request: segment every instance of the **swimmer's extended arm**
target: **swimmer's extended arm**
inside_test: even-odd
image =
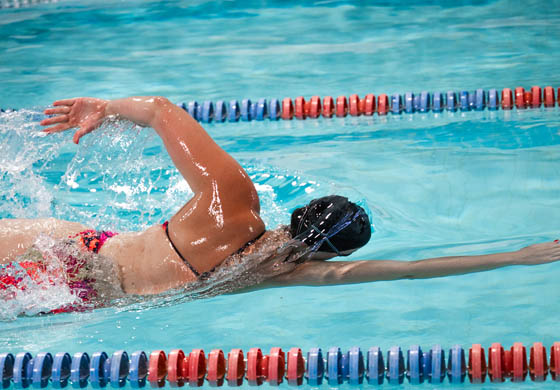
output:
[[[560,260],[560,244],[555,241],[530,246],[516,251],[485,255],[444,257],[413,261],[375,260],[326,262],[322,261],[310,261],[299,266],[289,273],[281,275],[271,280],[267,286],[305,285],[312,286],[349,284],[404,279],[424,279],[486,271],[502,267],[516,265],[534,265],[548,263]]]

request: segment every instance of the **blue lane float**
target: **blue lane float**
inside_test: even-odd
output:
[[[327,381],[329,385],[333,386],[338,385],[343,383],[342,364],[342,354],[340,348],[336,347],[329,348],[327,355]]]
[[[498,110],[500,104],[498,91],[495,89],[490,89],[488,93],[488,106],[489,110]]]
[[[222,100],[220,100],[216,102],[214,114],[214,119],[215,121],[220,123],[224,122],[227,116],[227,110],[225,102]]]
[[[443,111],[445,105],[443,96],[441,92],[438,92],[434,93],[433,98],[432,111],[438,113]]]
[[[96,389],[104,388],[107,383],[107,377],[105,371],[105,363],[108,357],[105,352],[97,352],[92,355],[90,365],[90,375],[89,377],[91,386]]]
[[[457,109],[457,100],[455,92],[451,91],[448,91],[446,97],[446,108],[448,111],[455,112]]]
[[[89,355],[86,353],[77,352],[72,358],[72,363],[71,367],[70,380],[72,383],[72,387],[76,389],[81,389],[87,387],[88,383],[89,376],[90,360]]]
[[[391,98],[391,113],[394,114],[401,114],[402,110],[402,98],[400,94],[393,94]]]
[[[419,110],[420,112],[425,113],[429,111],[431,106],[431,98],[430,94],[426,91],[423,91],[420,96]]]
[[[387,357],[387,372],[386,374],[388,382],[393,385],[399,385],[404,382],[405,370],[404,360],[401,348],[397,346],[392,346],[388,352]]]
[[[0,389],[6,389],[10,387],[13,375],[13,371],[14,367],[15,359],[13,355],[9,353],[2,353],[0,356]]]
[[[250,120],[258,120],[257,117],[258,106],[257,102],[252,101],[250,105]]]
[[[324,362],[321,348],[311,348],[307,355],[307,380],[309,385],[313,386],[317,386],[322,384],[324,373]]]
[[[148,359],[146,353],[142,351],[136,351],[131,356],[129,379],[131,386],[136,389],[145,387],[148,374]]]
[[[240,108],[239,104],[237,100],[232,100],[229,102],[229,106],[227,118],[228,122],[236,122],[239,120],[240,116]]]
[[[241,104],[240,111],[240,116],[242,121],[249,121],[252,119],[251,112],[251,100],[249,99],[243,99]]]
[[[267,100],[263,98],[262,98],[258,100],[256,110],[256,120],[258,121],[262,121],[268,117],[268,111]]]
[[[465,354],[463,349],[460,345],[455,345],[450,349],[449,353],[448,364],[448,368],[447,372],[450,383],[455,384],[459,384],[464,382],[466,374],[466,365]]]
[[[421,347],[417,345],[413,345],[407,352],[407,368],[406,370],[407,374],[407,378],[411,384],[420,384],[424,382],[424,372],[423,355]]]
[[[270,100],[269,109],[269,119],[272,120],[279,120],[281,117],[281,105],[279,100],[277,99],[272,99]]]
[[[54,358],[51,379],[53,387],[57,389],[61,389],[66,387],[71,374],[71,358],[69,354],[64,352],[58,352]]]
[[[32,359],[32,354],[25,352],[21,352],[16,355],[14,363],[12,379],[15,388],[19,389],[23,389],[28,388],[31,383],[32,372],[29,372],[28,367]]]
[[[383,356],[381,349],[377,346],[372,347],[368,350],[367,361],[367,372],[366,377],[369,385],[380,385],[383,383],[385,374],[385,366]]]
[[[115,352],[107,362],[106,364],[109,364],[110,369],[110,373],[109,380],[112,388],[120,388],[126,386],[126,380],[128,376],[130,369],[130,365],[129,358],[127,352],[122,350]]]
[[[469,98],[470,96],[468,91],[461,91],[460,95],[459,106],[461,111],[467,111],[471,110],[469,102],[470,103]]]
[[[446,375],[445,357],[445,353],[440,345],[436,345],[429,351],[431,366],[429,377],[429,382],[433,384],[438,384],[442,383]]]
[[[482,89],[477,89],[475,92],[475,110],[480,111],[484,110],[486,106],[486,93],[487,92]]]
[[[364,374],[365,370],[363,356],[361,349],[358,347],[352,347],[348,353],[349,358],[348,359],[348,380],[350,385],[361,385],[363,382]]]
[[[404,103],[404,111],[407,113],[414,113],[415,109],[414,101],[415,99],[415,95],[411,92],[407,92],[406,94],[405,92]]]
[[[53,358],[51,354],[47,352],[38,353],[32,361],[32,376],[31,380],[34,388],[46,388],[52,375],[53,367]]]
[[[205,123],[209,123],[213,120],[214,116],[214,106],[212,102],[210,101],[205,101],[202,106],[201,121]]]

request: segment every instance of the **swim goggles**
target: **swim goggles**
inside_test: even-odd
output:
[[[366,215],[364,211],[360,209],[354,213],[348,212],[335,224],[327,231],[325,233],[325,229],[321,229],[314,224],[311,224],[309,228],[298,235],[293,239],[305,243],[308,241],[315,241],[313,245],[310,245],[308,251],[307,249],[306,254],[318,251],[321,246],[325,243],[339,256],[344,256],[330,240],[334,236],[351,224],[362,215]],[[302,221],[305,219],[307,212],[302,217]]]

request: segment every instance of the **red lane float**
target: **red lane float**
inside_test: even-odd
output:
[[[490,378],[491,382],[497,383],[504,382],[507,375],[505,364],[505,356],[503,347],[498,343],[493,343],[488,352],[489,355],[488,360],[488,374]]]
[[[193,349],[189,356],[188,361],[189,359],[188,366],[189,367],[188,374],[188,382],[191,387],[199,387],[203,385],[206,372],[206,360],[204,352],[202,349]]]
[[[511,349],[510,350],[504,349],[504,373],[505,377],[507,377],[511,378],[512,374],[513,364],[513,357]]]
[[[544,90],[544,106],[547,107],[554,107],[555,105],[555,97],[554,90],[551,86],[547,86]]]
[[[348,111],[348,104],[347,100],[345,96],[339,96],[336,101],[336,103],[335,112],[337,117],[344,117],[347,115]]]
[[[273,347],[270,352],[268,364],[268,381],[271,386],[277,386],[283,382],[283,378],[285,373],[285,354],[280,347]]]
[[[526,350],[522,343],[516,342],[512,347],[510,351],[512,362],[510,371],[511,373],[511,378],[512,382],[520,382],[525,381],[528,372],[528,368]]]
[[[327,96],[323,98],[323,108],[322,113],[323,117],[327,118],[331,118],[333,116],[334,112],[334,101],[332,97],[331,96]]]
[[[319,96],[313,96],[309,102],[309,106],[308,115],[311,118],[318,118],[321,114],[321,100]]]
[[[169,383],[170,387],[181,387],[184,385],[184,381],[186,377],[185,373],[183,373],[183,362],[185,358],[184,352],[180,349],[175,349],[170,352],[168,357],[167,366],[167,380]]]
[[[388,96],[385,94],[381,94],[378,98],[378,102],[377,109],[378,115],[385,115],[388,113],[389,109],[389,103]]]
[[[523,87],[516,87],[515,90],[515,104],[518,109],[524,109],[526,108],[525,101],[525,91]]]
[[[511,89],[505,87],[502,91],[501,101],[502,105],[502,109],[507,110],[511,110],[513,107],[513,97]]]
[[[375,95],[371,94],[367,94],[364,99],[361,100],[362,105],[361,110],[362,113],[367,116],[372,116],[375,112],[376,108]]]
[[[306,102],[304,98],[305,97],[300,96],[296,98],[295,103],[295,116],[296,118],[301,120],[306,119],[306,115],[305,108]]]
[[[226,373],[226,363],[223,351],[220,349],[214,349],[208,356],[208,368],[207,379],[211,387],[215,387],[222,386],[224,382],[224,378]]]
[[[531,99],[530,106],[533,108],[537,108],[541,106],[542,102],[542,95],[541,88],[538,86],[533,86],[531,89]]]
[[[164,387],[166,383],[165,379],[167,374],[167,360],[164,351],[160,350],[156,350],[151,353],[149,359],[149,371],[147,379],[150,384],[152,388],[159,388]]]
[[[536,382],[541,382],[545,380],[548,372],[548,367],[547,363],[546,350],[540,342],[535,342],[531,348],[530,353],[529,372],[532,380]]]
[[[268,359],[265,359],[260,348],[251,348],[247,355],[247,377],[249,385],[254,386],[259,386],[263,384],[264,380],[266,380],[268,372]]]
[[[292,101],[290,98],[284,98],[282,102],[282,114],[281,116],[283,120],[291,120],[293,117],[294,113],[294,109]]]
[[[530,91],[526,91],[524,94],[524,102],[525,108],[530,107],[532,103],[532,92]]]
[[[469,351],[469,357],[468,370],[469,378],[472,383],[484,383],[487,373],[487,368],[485,354],[484,350],[480,344],[473,344]]]
[[[360,104],[360,99],[358,95],[354,94],[349,97],[349,112],[351,116],[359,116],[361,115]]]
[[[243,385],[243,380],[245,373],[245,365],[243,351],[240,349],[233,349],[228,353],[227,376],[227,382],[230,387],[235,387]]]
[[[299,386],[303,384],[303,378],[305,371],[305,363],[302,352],[300,348],[295,347],[290,350],[288,354],[287,369],[287,379],[289,384],[293,386]]]
[[[552,379],[556,381],[560,381],[560,342],[555,342],[551,348],[550,355],[550,367],[549,367]]]

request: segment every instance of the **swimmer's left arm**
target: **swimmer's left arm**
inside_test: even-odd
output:
[[[299,266],[292,272],[278,276],[270,281],[269,286],[296,285],[303,285],[314,286],[348,284],[405,279],[419,279],[432,278],[486,271],[502,267],[517,265],[534,265],[560,261],[560,245],[557,241],[527,246],[517,251],[475,256],[456,256],[435,258],[413,261],[377,260],[328,262],[322,261],[310,261]]]

